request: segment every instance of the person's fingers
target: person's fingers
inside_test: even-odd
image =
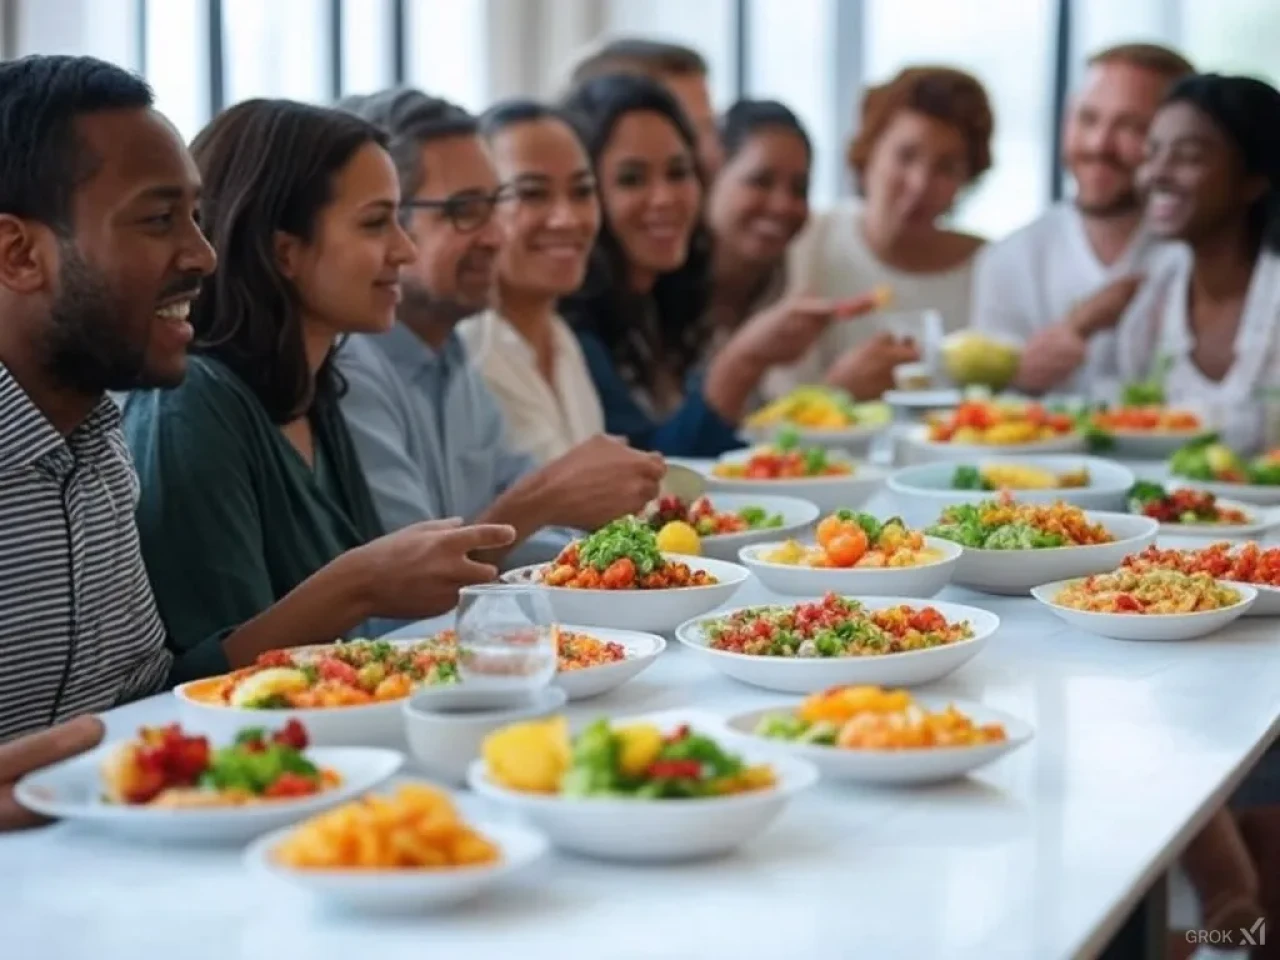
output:
[[[880,295],[874,290],[866,293],[840,300],[834,304],[834,314],[839,319],[851,319],[872,313],[879,308],[881,301]]]
[[[659,455],[644,458],[636,465],[636,472],[641,476],[651,480],[660,481],[666,476],[667,466],[664,459]]]
[[[12,786],[0,786],[0,833],[39,826],[50,822],[47,818],[28,810],[19,804],[14,796]]]
[[[478,524],[460,528],[447,534],[450,546],[459,547],[465,554],[475,550],[494,549],[510,545],[516,539],[516,531],[512,526],[504,524]]]
[[[461,527],[463,523],[462,517],[449,517],[432,520],[422,521],[412,525],[412,529],[422,532],[448,530]]]
[[[907,341],[892,345],[890,354],[895,364],[901,363],[914,362],[920,359],[920,350],[913,342]]]
[[[102,722],[97,716],[87,715],[69,720],[42,731],[15,739],[0,746],[0,783],[12,783],[29,772],[75,756],[99,745],[106,731]]]
[[[498,570],[495,565],[479,562],[463,557],[455,566],[451,572],[451,580],[456,583],[462,585],[490,583],[498,579]]]

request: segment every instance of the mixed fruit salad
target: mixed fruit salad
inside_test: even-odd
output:
[[[1170,472],[1177,476],[1199,481],[1271,486],[1280,485],[1280,449],[1273,450],[1249,461],[1210,435],[1187,444],[1174,453],[1169,464]]]
[[[985,464],[979,467],[968,465],[957,466],[953,472],[951,484],[952,489],[985,491],[1018,490],[1071,489],[1087,487],[1090,482],[1090,475],[1086,467],[1059,473],[1031,465],[1010,462]]]
[[[900,750],[972,747],[1007,740],[1003,724],[978,724],[953,706],[932,712],[918,704],[907,690],[888,690],[873,686],[839,686],[808,696],[794,711],[769,714],[760,720],[755,731],[757,735],[773,739],[858,750]]]
[[[927,546],[922,533],[908,529],[902,519],[896,516],[882,523],[872,514],[843,509],[822,518],[817,527],[815,546],[807,546],[795,540],[790,540],[771,550],[762,552],[759,558],[768,563],[819,568],[894,568],[920,566],[938,561],[943,556],[940,552]]]
[[[1241,509],[1222,505],[1214,494],[1204,491],[1183,488],[1168,491],[1160,484],[1143,481],[1135,484],[1129,494],[1131,511],[1157,520],[1162,523],[1186,525],[1240,525],[1252,522],[1252,517]]]
[[[967,621],[951,623],[933,606],[915,607],[901,605],[871,611],[857,600],[828,594],[820,601],[787,606],[765,606],[748,608],[701,623],[711,649],[754,656],[822,658],[873,656],[906,652],[940,646],[971,639],[975,633]]]
[[[800,387],[761,408],[746,419],[745,426],[752,428],[788,425],[809,430],[845,430],[857,427],[886,425],[892,420],[892,412],[886,405],[878,403],[858,403],[846,392],[834,388],[812,385]]]
[[[765,765],[749,765],[710,737],[684,726],[666,732],[646,723],[613,726],[607,719],[595,720],[574,737],[563,717],[514,724],[488,736],[481,751],[492,782],[512,790],[582,799],[630,798],[644,800],[672,800],[723,796],[770,788],[777,782],[773,770]]]
[[[754,448],[745,460],[716,463],[712,469],[713,475],[726,479],[741,480],[783,480],[825,478],[852,475],[855,469],[852,462],[834,456],[822,447],[802,447],[798,435],[793,432],[783,432],[773,444]]]
[[[1085,513],[1077,507],[1060,501],[1050,505],[1018,504],[1006,494],[1000,498],[973,504],[963,504],[947,507],[936,524],[926,529],[928,535],[950,540],[972,549],[1001,550],[1024,550],[1093,545],[1114,542],[1114,538],[1106,528],[1089,520]]]
[[[1012,403],[984,400],[964,402],[948,415],[933,419],[928,426],[928,438],[931,442],[976,445],[1009,446],[1031,444],[1067,436],[1077,431],[1076,423],[1069,414],[1048,412],[1041,404]]]
[[[1115,408],[1097,411],[1092,415],[1091,424],[1095,429],[1108,433],[1193,433],[1204,429],[1204,423],[1198,415],[1190,411],[1173,409],[1158,405],[1127,405]]]
[[[592,534],[567,546],[553,563],[544,568],[541,581],[547,586],[574,589],[631,590],[668,589],[707,586],[718,582],[714,576],[704,571],[691,569],[687,564],[665,558],[659,547],[657,535],[649,524],[636,517],[625,517],[614,521]]]
[[[1258,586],[1280,588],[1280,547],[1264,548],[1252,541],[1235,547],[1227,542],[1218,542],[1203,548],[1190,550],[1171,550],[1150,546],[1143,551],[1125,558],[1124,567],[1139,571],[1162,569],[1176,570],[1186,574],[1206,574],[1219,580],[1243,583]]]
[[[672,522],[688,524],[699,537],[724,535],[779,528],[785,520],[781,514],[771,513],[760,507],[750,506],[734,511],[717,511],[709,497],[704,496],[690,502],[674,495],[665,495],[649,504],[641,514],[641,518],[657,533]]]
[[[1060,590],[1052,599],[1056,605],[1096,613],[1164,615],[1211,611],[1233,606],[1242,600],[1239,593],[1205,573],[1190,574],[1168,569],[1139,569],[1125,567],[1111,573],[1096,575],[1072,582]]]
[[[142,728],[136,740],[127,742],[109,754],[102,768],[105,801],[114,804],[176,808],[239,806],[265,801],[307,797],[339,785],[338,773],[317,767],[302,753],[308,745],[307,732],[297,720],[291,719],[274,734],[260,727],[239,731],[232,745],[214,750],[206,737],[188,735],[177,724],[156,728]]]

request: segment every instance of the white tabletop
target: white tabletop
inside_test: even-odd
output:
[[[1151,881],[1163,871],[1278,730],[1280,635],[1273,620],[1244,620],[1217,637],[1181,644],[1118,642],[1075,632],[1029,599],[988,597],[949,588],[939,598],[990,608],[1004,623],[983,653],[934,689],[989,704],[1030,721],[1037,731],[1032,743],[960,784],[921,790],[877,791],[823,783],[794,803],[770,830],[733,857],[700,864],[636,868],[552,855],[502,889],[456,913],[412,920],[374,921],[323,914],[296,895],[246,873],[237,850],[152,848],[126,844],[68,824],[0,839],[0,923],[6,955],[31,960],[89,957],[106,960],[175,955],[224,960],[375,957],[382,960],[491,958],[508,951],[526,960],[574,958],[842,957],[1048,960],[1097,954]],[[579,706],[575,714],[625,714],[688,705],[728,714],[790,699],[735,684],[674,645],[653,668],[610,696]],[[109,714],[111,736],[173,717],[172,699],[164,695]],[[771,599],[753,582],[734,598],[733,605]],[[494,816],[483,801],[467,797],[465,810]]]

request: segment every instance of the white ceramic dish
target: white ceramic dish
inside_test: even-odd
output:
[[[1127,555],[1140,552],[1155,541],[1159,525],[1155,520],[1133,514],[1100,512],[1085,512],[1090,521],[1101,524],[1116,538],[1114,542],[1094,545],[1020,550],[995,550],[964,547],[952,577],[952,583],[982,592],[1003,595],[1024,595],[1034,587],[1044,583],[1109,572],[1119,567]]]
[[[566,692],[569,701],[583,700],[601,695],[622,685],[652,665],[666,648],[666,640],[656,634],[601,628],[591,628],[565,625],[560,628],[567,632],[588,634],[599,640],[617,642],[625,648],[627,655],[625,660],[577,670],[557,672],[552,682]]]
[[[600,859],[636,862],[676,862],[722,855],[745,844],[767,828],[794,795],[816,784],[819,772],[812,764],[751,745],[731,747],[749,763],[768,762],[774,769],[778,781],[773,788],[723,797],[673,800],[581,799],[514,791],[495,784],[488,777],[483,761],[476,761],[469,770],[468,783],[475,792],[518,813],[546,835],[555,847]],[[678,710],[626,718],[626,722],[649,722],[667,731],[684,724],[713,735],[723,726],[715,716]]]
[[[686,564],[693,569],[705,571],[716,577],[719,582],[713,585],[660,590],[591,590],[556,587],[541,587],[549,596],[554,614],[559,622],[577,624],[586,629],[615,628],[658,633],[669,632],[681,622],[724,605],[750,576],[750,572],[739,565],[703,557],[667,555],[668,559]],[[519,584],[539,584],[538,578],[547,565],[540,564],[514,570],[502,575],[503,582]]]
[[[1000,626],[1000,617],[988,611],[947,602],[923,602],[916,597],[873,597],[864,599],[865,608],[876,610],[905,604],[915,607],[932,606],[950,622],[969,621],[975,635],[969,640],[928,649],[876,656],[825,658],[789,658],[751,655],[713,649],[704,630],[706,622],[750,608],[728,609],[714,617],[702,617],[683,624],[676,630],[676,638],[687,648],[726,676],[753,686],[786,693],[806,694],[838,685],[914,686],[934,681],[951,673],[977,655]]]
[[[1244,586],[1249,587],[1257,592],[1257,598],[1244,614],[1245,617],[1271,617],[1280,616],[1280,588],[1265,585],[1249,584],[1227,581],[1231,585],[1238,588]]]
[[[907,464],[921,464],[942,461],[970,461],[997,456],[1011,460],[1017,458],[1046,454],[1082,452],[1086,447],[1085,438],[1077,432],[1060,437],[1031,443],[1003,446],[933,442],[928,439],[928,424],[919,424],[910,428],[902,435],[901,448]]]
[[[765,529],[701,537],[702,554],[713,559],[735,562],[742,547],[775,539],[801,536],[820,517],[820,511],[813,503],[799,498],[770,495],[755,496],[746,494],[715,493],[709,497],[714,507],[720,512],[736,512],[749,507],[757,507],[772,515],[781,515],[782,526]]]
[[[546,716],[562,709],[568,699],[565,690],[555,685],[523,693],[504,692],[471,689],[464,683],[453,687],[441,687],[421,691],[403,703],[403,721],[410,751],[418,767],[429,776],[456,786],[464,783],[468,766],[479,755],[484,739],[495,730],[510,724]]]
[[[884,392],[882,400],[890,406],[913,410],[940,410],[954,407],[963,401],[963,392],[954,388],[939,388],[920,390],[895,389]]]
[[[243,843],[256,836],[299,821],[354,798],[380,785],[398,771],[405,759],[399,751],[363,747],[307,749],[306,756],[318,766],[335,770],[341,776],[341,784],[320,794],[295,800],[276,800],[243,806],[215,808],[179,809],[110,804],[102,800],[101,765],[118,742],[25,776],[17,785],[14,796],[26,808],[55,819],[84,822],[119,835],[160,842]]]
[[[976,746],[902,750],[849,749],[833,746],[805,744],[759,736],[754,732],[759,721],[769,714],[790,712],[794,708],[786,705],[751,711],[729,718],[726,725],[735,734],[774,748],[784,755],[797,757],[813,763],[826,779],[874,785],[924,785],[954,780],[991,763],[1028,742],[1033,734],[1031,726],[1024,721],[978,703],[934,696],[914,697],[919,705],[931,711],[940,710],[951,704],[978,724],[1001,723],[1008,738],[1001,742]]]
[[[1251,521],[1243,524],[1204,524],[1160,523],[1159,532],[1162,537],[1185,537],[1215,541],[1259,537],[1280,523],[1280,510],[1263,508],[1237,501],[1220,499],[1216,502],[1222,507],[1242,510]]]
[[[293,828],[284,829],[258,839],[245,851],[245,861],[250,869],[305,892],[326,906],[368,913],[387,914],[450,907],[475,897],[516,871],[535,861],[547,851],[548,843],[542,835],[522,825],[480,821],[469,825],[500,848],[500,860],[493,864],[458,868],[386,870],[312,870],[298,869],[276,862],[271,853]]]
[[[1209,432],[1206,428],[1201,427],[1191,431],[1155,431],[1125,430],[1107,431],[1113,442],[1107,452],[1122,457],[1136,459],[1165,459],[1184,446]]]
[[[995,462],[1023,465],[1062,474],[1083,468],[1089,472],[1089,486],[1074,488],[1022,490],[1010,491],[1022,503],[1052,503],[1060,500],[1083,509],[1122,512],[1128,510],[1128,493],[1136,481],[1133,472],[1124,466],[1102,458],[1074,455],[1020,456],[994,457],[987,453],[962,462],[943,461],[907,467],[894,471],[888,478],[887,487],[894,499],[896,511],[912,527],[924,527],[933,524],[946,506],[962,503],[975,503],[998,496],[997,491],[953,490],[951,484],[956,467],[964,465],[978,467]]]
[[[1209,491],[1219,498],[1259,506],[1280,506],[1280,485],[1267,485],[1200,481],[1175,475],[1169,477],[1169,485],[1189,487]]]
[[[962,553],[962,548],[953,542],[933,537],[925,537],[926,546],[941,553],[941,557],[933,562],[918,566],[890,568],[819,568],[770,562],[763,559],[764,555],[782,546],[781,542],[760,544],[744,548],[739,555],[740,562],[755,575],[765,587],[776,593],[789,596],[818,597],[830,592],[853,596],[887,596],[925,598],[934,596],[947,585]]]
[[[1232,585],[1241,595],[1240,602],[1230,607],[1218,610],[1179,614],[1113,614],[1078,610],[1056,604],[1052,599],[1073,580],[1069,579],[1038,586],[1031,591],[1032,596],[1070,626],[1101,636],[1123,640],[1162,641],[1178,641],[1194,639],[1216,632],[1245,614],[1256,601],[1257,590],[1241,583]]]
[[[855,455],[865,455],[876,439],[892,427],[890,419],[883,422],[838,429],[807,429],[783,423],[764,427],[743,428],[739,432],[743,439],[752,444],[769,444],[781,433],[792,433],[798,437],[802,446],[816,446]]]
[[[750,497],[773,495],[802,499],[813,504],[823,513],[842,508],[854,509],[865,503],[882,485],[887,475],[884,469],[848,457],[833,451],[832,458],[854,464],[854,474],[822,477],[773,480],[733,479],[716,476],[709,468],[707,475],[708,489],[714,493],[744,494]],[[749,451],[738,451],[721,456],[719,463],[742,462],[750,456]]]

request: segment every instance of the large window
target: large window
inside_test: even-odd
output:
[[[718,109],[726,106],[733,100],[736,90],[736,4],[730,0],[605,0],[605,30],[611,34],[637,35],[684,44],[695,48],[707,59],[710,72],[710,84],[713,101]]]
[[[392,86],[395,80],[396,48],[398,41],[394,33],[393,6],[391,0],[342,0],[341,17],[342,34],[341,58],[342,62],[341,87],[343,95],[370,93]]]
[[[222,0],[223,24],[224,97],[227,104],[255,97],[279,97],[305,101],[326,102],[332,97],[329,2],[324,0]]]
[[[448,98],[473,111],[483,111],[490,98],[490,81],[488,69],[486,0],[407,0],[407,79],[409,83],[434,95]]]
[[[158,109],[170,119],[185,138],[190,139],[210,120],[211,106],[209,81],[208,38],[209,34],[208,5],[204,0],[148,0],[145,28],[145,63],[146,75],[156,94]]]

